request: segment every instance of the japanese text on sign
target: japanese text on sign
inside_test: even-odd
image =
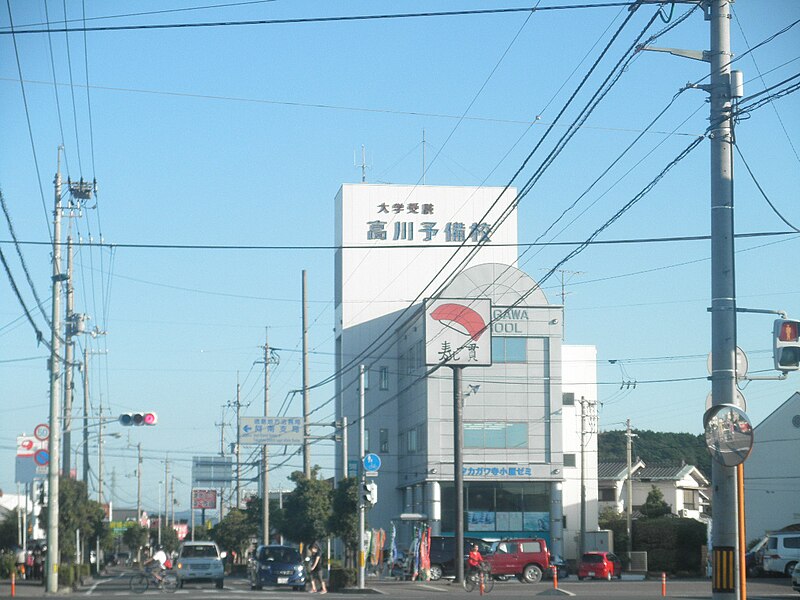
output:
[[[243,417],[239,418],[240,444],[253,444],[260,445],[271,444],[282,445],[303,443],[303,419],[299,417],[270,417]]]

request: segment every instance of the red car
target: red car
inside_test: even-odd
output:
[[[611,552],[598,551],[600,552],[588,552],[582,555],[578,570],[578,579],[582,580],[585,578],[594,578],[610,580],[614,577],[621,579],[622,573],[622,564],[619,558]]]
[[[519,538],[515,539],[504,539],[493,544],[491,552],[487,553],[484,557],[485,562],[490,566],[493,577],[500,578],[507,576],[516,576],[520,581],[530,583],[538,583],[542,578],[544,573],[548,572],[550,567],[549,554],[545,540],[538,538]]]

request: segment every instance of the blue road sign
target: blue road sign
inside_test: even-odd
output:
[[[369,471],[379,471],[381,464],[381,459],[377,454],[369,453],[364,456],[363,461],[364,470]]]

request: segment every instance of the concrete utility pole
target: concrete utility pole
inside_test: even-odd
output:
[[[309,415],[310,411],[309,390],[308,343],[307,298],[307,278],[306,271],[302,270],[302,338],[303,370],[302,382],[303,388],[303,429],[304,433],[303,450],[303,464],[304,474],[306,478],[310,478],[311,474],[310,439],[310,434]]]
[[[63,450],[62,471],[65,477],[71,477],[71,439],[74,367],[74,343],[73,336],[76,331],[74,308],[74,288],[72,284],[73,260],[73,253],[72,238],[68,234],[67,239],[66,301],[65,352],[63,420]]]
[[[262,516],[263,544],[269,544],[269,468],[268,460],[269,458],[268,445],[265,444],[262,449]],[[277,355],[270,349],[268,341],[268,328],[266,328],[265,336],[264,355],[263,363],[265,367],[264,380],[264,416],[269,417],[269,404],[270,364],[278,364],[279,360]]]
[[[348,426],[348,421],[346,416],[342,416],[341,421],[341,428],[342,436],[341,440],[342,446],[342,476],[344,480],[349,477],[348,452],[348,434],[347,430]]]
[[[165,461],[164,490],[164,513],[165,525],[168,529],[169,525],[169,520],[168,499],[169,495],[167,489],[168,484],[169,480],[169,461],[167,458]]]
[[[103,479],[104,475],[103,436],[103,421],[102,398],[101,398],[99,408],[99,428],[98,451],[98,502],[102,504],[103,502]],[[114,490],[113,486],[114,481],[112,477],[112,493]]]
[[[453,375],[454,433],[454,481],[455,509],[455,529],[456,537],[454,553],[457,558],[455,562],[455,582],[460,583],[464,581],[464,563],[462,554],[464,545],[464,515],[463,472],[463,408],[462,367],[452,366]]]
[[[365,405],[365,381],[364,364],[359,366],[359,476],[358,481],[359,485],[358,514],[358,551],[357,580],[359,589],[364,589],[365,585],[365,546],[364,542],[365,530],[365,500],[362,492],[366,481],[365,470],[363,464],[363,460],[365,453],[365,425],[364,421]]]
[[[735,404],[737,334],[734,241],[732,106],[730,30],[730,0],[708,0],[711,25],[710,46],[711,79],[708,90],[710,94],[711,264],[711,295],[712,405]],[[736,563],[738,535],[737,525],[736,468],[724,466],[715,460],[712,464],[712,480],[714,519],[712,535],[713,555],[712,597],[716,600],[740,598],[741,591],[736,568],[729,568]]]
[[[235,407],[236,411],[236,444],[235,448],[236,470],[236,492],[235,496],[237,509],[241,508],[241,478],[240,439],[240,429],[239,425],[241,402],[239,376],[237,371],[236,399],[236,403]]]
[[[54,215],[52,266],[52,309],[51,354],[49,364],[50,388],[49,443],[50,461],[48,467],[48,505],[47,538],[48,550],[46,556],[46,592],[57,593],[58,586],[59,540],[58,536],[59,506],[58,500],[59,490],[60,447],[60,421],[61,377],[59,360],[61,317],[61,284],[62,280],[60,239],[61,235],[61,201],[62,185],[60,165],[61,146],[58,150],[57,171],[54,182],[55,188],[54,198],[55,202]]]
[[[89,381],[88,358],[88,347],[85,347],[83,354],[83,363],[82,367],[83,371],[83,476],[82,478],[88,487],[89,463],[89,433],[88,429],[90,405],[89,398]]]
[[[142,501],[141,497],[142,491],[142,466],[143,462],[142,458],[141,443],[137,443],[138,456],[137,469],[137,523],[141,525],[142,515]]]
[[[632,503],[633,499],[632,488],[632,439],[634,435],[631,430],[630,419],[626,420],[626,448],[627,470],[627,482],[626,491],[627,495],[626,504],[626,520],[627,542],[627,549],[628,559],[630,562],[632,550]]]

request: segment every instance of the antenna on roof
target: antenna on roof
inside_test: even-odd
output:
[[[361,164],[360,165],[356,163],[356,156],[354,151],[354,167],[360,167],[362,172],[361,177],[361,183],[366,182],[366,169],[372,167],[366,163],[366,157],[365,146],[362,144],[361,148],[362,152]]]

